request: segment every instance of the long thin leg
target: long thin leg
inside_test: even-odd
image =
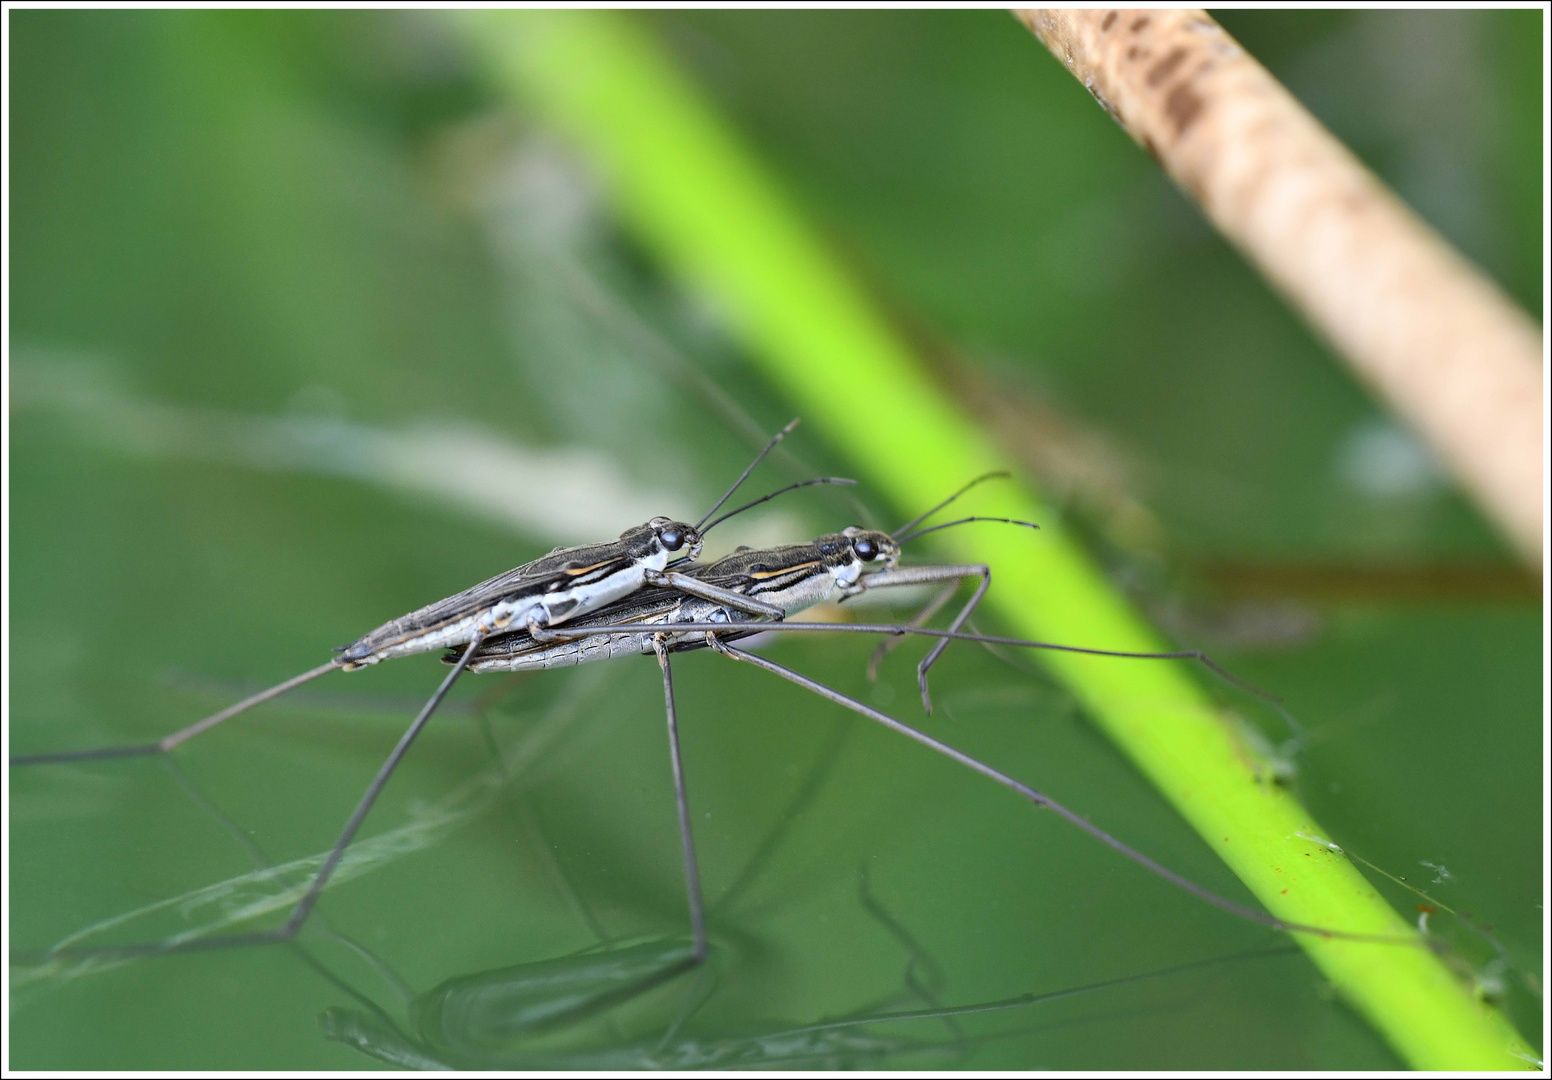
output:
[[[947,647],[952,639],[941,638],[918,665],[918,681],[925,711],[930,715],[932,710],[928,681],[928,672]],[[972,596],[951,623],[948,629],[958,633],[984,597],[990,586],[990,572],[989,567],[982,565],[975,568],[980,571],[980,582]]]
[[[312,911],[329,879],[337,868],[353,838],[394,771],[451,687],[463,672],[485,637],[476,634],[464,651],[457,664],[431,697],[401,738],[362,797],[334,846],[285,924],[276,929],[167,943],[152,943],[84,949],[64,949],[48,953],[52,957],[128,957],[198,951],[217,948],[285,942],[295,937]]]
[[[702,893],[694,847],[690,814],[681,758],[674,693],[669,657],[661,635],[656,635],[653,644],[663,675],[668,735],[687,888],[693,940],[692,958],[697,964],[704,960],[708,951]]]
[[[183,743],[233,717],[331,671],[338,669],[340,665],[335,660],[251,696],[155,742],[145,744],[127,745],[88,750],[17,756],[9,758],[10,767],[164,754]]]
[[[942,590],[917,612],[906,625],[913,627],[925,626],[952,598],[957,590],[957,583]],[[869,682],[877,682],[883,660],[893,651],[906,642],[907,638],[902,635],[888,638],[881,642],[870,656],[866,669],[866,675]]]
[[[647,583],[659,587],[672,588],[689,595],[754,615],[762,615],[775,619],[782,619],[786,614],[783,608],[753,599],[735,591],[712,585],[684,574],[672,571],[659,573],[648,571],[645,576]]]
[[[980,564],[896,568],[863,580],[867,590],[880,588],[951,581],[955,583],[969,577],[980,577],[980,583],[971,598],[956,616],[949,628],[949,633],[957,633],[976,608],[990,587],[990,571],[988,566]],[[917,669],[919,686],[925,711],[930,715],[932,707],[928,683],[928,672],[953,638],[945,637],[938,641],[919,664]],[[919,627],[920,623],[913,619],[910,626]],[[928,605],[933,612],[937,609],[934,605]]]
[[[718,640],[713,633],[706,636],[712,648],[726,656],[766,670],[879,723],[1001,784],[1038,806],[1052,810],[1065,820],[1159,877],[1203,901],[1243,919],[1286,932],[1305,932],[1349,940],[1421,944],[1421,938],[1351,933],[1285,921],[1222,897],[1159,864],[1045,795],[966,754],[910,726],[797,672],[757,655],[734,648]]]
[[[1199,663],[1225,682],[1265,702],[1279,713],[1295,732],[1303,728],[1287,710],[1283,699],[1228,671],[1198,649],[1145,652],[1095,648],[993,635],[953,631],[895,623],[832,623],[783,621],[768,623],[728,623],[696,622],[674,623],[666,632],[676,635],[715,634],[727,639],[767,632],[796,633],[846,633],[900,635],[910,634],[991,645],[1039,649],[1093,656],[1145,660],[1189,660]],[[641,626],[626,624],[593,624],[584,628],[587,635],[641,633]],[[669,646],[672,651],[702,647],[704,642],[698,640]]]

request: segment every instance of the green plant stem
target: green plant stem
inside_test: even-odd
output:
[[[714,299],[754,358],[811,421],[901,508],[928,506],[976,474],[1008,466],[968,418],[958,414],[926,377],[910,350],[820,241],[791,200],[651,39],[628,18],[597,12],[480,12],[460,14],[457,23],[499,89],[536,108],[585,151],[624,221],[684,285]],[[1405,936],[1413,932],[1346,860],[1296,834],[1327,835],[1286,791],[1257,781],[1251,762],[1192,678],[1174,663],[1121,663],[1065,653],[1044,658],[1108,734],[1273,914],[1284,920],[1360,934]],[[1323,973],[1409,1063],[1427,1069],[1513,1069],[1525,1066],[1526,1047],[1501,1014],[1476,1002],[1418,938],[1416,945],[1362,944],[1301,933],[1299,941]],[[990,530],[975,534],[973,556],[996,569],[990,598],[1006,621],[1032,638],[1123,650],[1156,651],[1160,643],[1025,482],[978,494],[977,511],[1039,521],[1044,531]]]

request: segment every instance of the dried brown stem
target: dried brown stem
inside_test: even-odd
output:
[[[1532,565],[1541,568],[1543,536],[1542,347],[1540,330],[1482,274],[1409,210],[1203,10],[1090,10],[1024,9],[1015,14],[1030,29],[1354,369],[1423,437]]]

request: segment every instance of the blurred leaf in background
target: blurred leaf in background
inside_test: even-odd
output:
[[[562,544],[604,538],[652,513],[697,514],[792,409],[746,362],[712,305],[673,286],[615,223],[588,173],[553,132],[496,106],[437,20],[418,14],[12,12],[10,749],[15,753],[145,740],[304,667],[372,625]],[[1170,632],[1287,697],[1313,734],[1281,757],[1281,774],[1344,845],[1490,927],[1501,954],[1462,929],[1461,964],[1540,1046],[1541,886],[1540,593],[1412,438],[1383,415],[1056,63],[1005,13],[677,12],[647,18],[920,346],[948,393],[1059,495],[1122,585]],[[303,947],[192,955],[66,970],[13,967],[13,1068],[360,1068],[368,1059],[318,1030],[324,1009],[352,1004],[337,978],[387,1009],[450,978],[685,927],[656,668],[646,660],[494,687],[471,680],[391,785],[366,832],[398,839],[323,900],[328,927],[380,958],[375,966],[320,925]],[[687,1032],[706,1041],[900,1004],[912,951],[887,926],[894,919],[942,972],[936,995],[951,1005],[1064,988],[1281,943],[1187,900],[981,782],[756,674],[698,655],[678,665],[688,770],[713,924],[728,961]],[[82,943],[155,939],[232,910],[230,897],[155,909],[156,903],[323,850],[439,670],[422,657],[300,694],[195,742],[179,755],[187,786],[151,761],[18,772],[10,789],[11,944],[41,947],[128,911],[155,908]],[[1236,12],[1224,25],[1429,220],[1533,310],[1542,297],[1539,13]],[[903,1030],[934,1045],[925,1057],[855,1046],[833,1063],[983,1067],[1396,1067],[1389,1051],[1296,956],[1255,959],[975,1022],[942,1058],[943,1026]],[[1237,884],[1036,668],[965,650],[939,668],[935,732],[1030,781],[1192,878],[1231,895]],[[718,539],[724,545],[794,539],[853,522],[892,525],[920,508],[882,505],[865,489],[791,497]],[[912,665],[897,653],[869,689],[864,641],[773,644],[773,656],[914,720]],[[764,483],[848,468],[801,427]],[[663,1031],[688,986],[669,986],[619,1024]],[[1241,700],[1219,695],[1274,752],[1286,733]],[[858,891],[864,864],[883,918]],[[608,1020],[576,1038],[608,1042]]]

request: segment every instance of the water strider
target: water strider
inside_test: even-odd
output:
[[[706,1054],[717,1060],[729,1061],[729,1065],[735,1059],[718,1057],[723,1054],[776,1054],[775,1049],[754,1049],[754,1047],[770,1047],[774,1044],[753,1039],[757,1035],[783,1035],[782,1046],[801,1046],[802,1040],[817,1040],[813,1036],[802,1032],[805,1024],[796,1024],[796,1026],[776,1026],[772,1026],[757,1030],[745,1030],[742,1035],[733,1027],[728,1027],[726,1035],[721,1035],[713,1040],[704,1032],[694,1036],[688,1035],[675,1043],[679,1051],[687,1057],[680,1060],[688,1060],[696,1054]],[[568,945],[549,945],[548,949],[541,947],[534,951],[534,943],[546,938],[538,935],[526,929],[526,919],[514,928],[510,928],[502,923],[495,923],[487,928],[486,935],[488,941],[487,947],[493,953],[511,957],[536,956],[556,956],[558,961],[563,961],[568,953]],[[877,555],[871,560],[860,559],[854,541],[859,537],[871,540],[875,552],[882,551],[888,556],[889,549],[884,540],[876,535],[864,535],[857,531],[843,546],[840,542],[832,543],[832,568],[841,571],[841,577],[848,577],[855,571],[860,571],[859,581],[870,584],[888,563],[889,559],[881,559]],[[458,932],[447,924],[447,920],[461,919],[463,912],[469,911],[466,905],[470,901],[461,891],[462,878],[449,878],[449,883],[454,886],[444,906],[445,910],[440,919],[435,922],[426,922],[420,926],[409,925],[399,933],[409,933],[415,937],[423,937],[444,942],[444,933],[456,940]],[[672,942],[663,938],[664,942],[661,946],[661,950],[646,957],[636,956],[637,964],[633,965],[633,973],[648,976],[655,974],[668,965],[686,961],[692,944],[685,939],[676,939]],[[744,557],[743,566],[754,574],[764,574],[764,577],[754,577],[755,582],[762,582],[767,594],[774,593],[780,594],[794,586],[800,574],[781,574],[782,569],[792,570],[766,562],[764,566],[753,565],[758,561],[745,552],[738,552]],[[338,1024],[337,1031],[343,1038],[354,1030],[356,1037],[366,1041],[361,1048],[366,1052],[372,1052],[367,1046],[376,1046],[379,1051],[390,1052],[394,1042],[390,1035],[383,1035],[382,1030],[377,1030],[376,1034],[379,1041],[372,1043],[372,1031],[364,1029],[351,1029],[351,1019],[342,1012],[334,1016]],[[1022,964],[1019,970],[1025,970],[1032,974],[1028,981],[1020,980],[1024,987],[1031,985],[1057,985],[1074,984],[1085,981],[1083,974],[1069,971],[1059,976],[1049,976],[1044,965]],[[1140,970],[1154,967],[1165,968],[1170,957],[1162,956],[1139,956],[1136,965],[1120,964],[1113,961],[1097,966],[1089,977],[1091,982],[1115,971]],[[1021,919],[1017,926],[1007,925],[1001,933],[1012,935],[1017,933],[1021,941],[1028,939],[1038,940],[1050,931],[1041,923],[1027,923]],[[763,1014],[767,1016],[793,1016],[806,1019],[815,1016],[833,1016],[838,1015],[832,1010],[826,1011],[822,1008],[811,1013],[803,1006],[794,1007],[789,1004],[785,1006],[778,1004]],[[849,944],[845,950],[833,953],[829,960],[815,966],[810,956],[810,966],[817,976],[827,970],[826,964],[836,964],[845,969],[862,958],[853,959]],[[815,826],[828,832],[843,832],[854,829],[862,822],[828,818],[821,814],[821,818],[815,819]],[[1094,883],[1085,884],[1081,889],[1076,886],[1063,886],[1051,880],[1051,890],[1053,895],[1068,895],[1072,898],[1092,890]],[[996,988],[996,984],[984,984],[976,982],[972,998],[992,998],[1007,991],[1002,988]],[[766,624],[752,625],[742,630],[720,623],[716,628],[732,639],[739,633],[749,633],[755,630],[771,630]],[[783,720],[799,718],[781,715],[788,709],[782,709],[774,714],[764,718],[767,726],[778,725],[787,728]],[[737,726],[745,726],[745,714],[729,714],[729,722],[720,724],[718,728],[737,728]],[[402,1027],[402,1032],[406,1033],[412,1042],[425,1046],[424,1041],[414,1027]],[[995,872],[996,867],[985,867],[965,866],[963,870],[980,878],[986,871]],[[726,880],[726,875],[719,871],[719,867],[712,867],[712,877],[707,880],[714,887]],[[950,692],[939,709],[941,713],[946,709],[953,713],[955,697]],[[683,646],[687,648],[694,646],[694,630],[686,630]],[[652,1046],[636,1046],[634,1052],[645,1055],[653,1051],[657,1041],[653,1041]],[[642,773],[653,773],[652,765],[656,765],[660,759],[647,758],[648,768],[635,768]],[[582,964],[579,972],[571,964],[562,969],[570,968],[583,979],[587,979],[587,964]],[[502,833],[508,837],[504,843],[511,843],[511,829],[480,830],[481,832]],[[979,911],[979,904],[965,912],[966,916],[984,917],[985,912]],[[599,813],[613,813],[619,808],[599,804]],[[494,853],[501,852],[501,842],[492,837],[492,842],[485,847],[494,847]],[[558,650],[572,642],[549,642],[549,648]],[[1005,850],[1018,850],[1009,845],[1015,843],[1010,835],[1009,841],[997,845]],[[753,781],[753,777],[742,777],[739,782],[740,787],[746,787]],[[605,613],[596,613],[587,621],[596,625]],[[582,847],[576,840],[576,833],[568,832],[571,846]],[[214,926],[206,926],[202,929],[191,929],[191,933],[209,933]],[[664,925],[661,916],[655,916],[648,924]],[[813,829],[810,829],[805,838],[805,845],[812,843]],[[93,950],[67,950],[67,953],[86,954]],[[188,961],[174,966],[181,971],[188,967]],[[428,986],[442,976],[437,976],[421,983]],[[281,905],[270,906],[267,911],[281,911]],[[756,774],[765,771],[765,762],[756,768]],[[483,917],[487,919],[498,912],[488,910]],[[523,874],[531,874],[531,866],[523,866]],[[967,988],[971,985],[959,980],[956,984],[963,988]],[[291,876],[297,880],[304,880],[304,875],[299,873]],[[722,804],[715,804],[719,813],[719,819],[723,812]],[[633,597],[633,601],[646,598],[647,593]],[[697,826],[700,826],[700,807],[697,807]],[[607,742],[611,745],[616,741],[612,733]],[[380,836],[373,836],[364,844],[370,844]],[[699,568],[695,573],[706,574],[706,568]],[[576,1051],[577,1060],[584,1058],[581,1051]],[[602,796],[607,796],[608,792],[606,787],[604,791],[597,791]],[[864,1027],[860,1030],[881,1030],[874,1027]],[[639,767],[639,759],[632,763],[632,768]],[[955,1001],[965,1001],[965,995],[960,995]],[[566,768],[565,775],[571,777],[571,768]],[[596,888],[588,885],[588,891],[596,893]],[[503,982],[492,973],[492,981]],[[706,790],[702,791],[703,800],[702,805],[706,805],[705,798]],[[267,887],[272,892],[276,885],[271,883]],[[463,968],[453,967],[452,970],[469,970],[469,967]],[[744,1035],[748,1035],[748,1040],[739,1041]],[[746,850],[754,844],[747,844],[742,850]],[[586,845],[592,847],[596,846],[596,841]],[[643,738],[650,736],[650,727]],[[441,974],[450,969],[441,967]],[[307,876],[313,873],[312,869],[307,869]],[[861,1060],[866,1060],[866,1054],[861,1054]],[[829,1049],[835,1049],[835,1044],[831,1043]],[[684,900],[677,900],[678,905],[682,905]],[[657,590],[653,590],[653,594],[662,594]],[[854,782],[849,776],[847,784]],[[691,747],[691,753],[695,755],[695,749]],[[707,900],[711,900],[713,894],[709,894]],[[287,907],[293,901],[286,900]],[[713,925],[725,925],[724,921]],[[1038,979],[1033,975],[1038,970]],[[511,977],[518,978],[520,972]],[[851,554],[845,554],[848,547]],[[779,762],[770,762],[770,765],[775,765]],[[509,643],[516,638],[508,638]],[[573,767],[581,762],[573,762]],[[381,839],[389,839],[385,834]],[[845,534],[836,534],[843,538]],[[770,573],[773,569],[779,573]],[[1049,861],[1041,859],[1031,861]],[[864,544],[864,551],[869,548]],[[784,863],[784,874],[787,869]],[[638,728],[642,725],[632,725]],[[241,922],[235,924],[241,927]],[[445,847],[445,843],[438,846]],[[1012,948],[1012,939],[1009,946]],[[621,1047],[622,1050],[630,1047]],[[938,694],[944,694],[943,690]],[[600,903],[604,903],[601,897]],[[679,910],[683,911],[683,905]],[[218,925],[213,929],[219,929]],[[156,967],[162,967],[159,963]]]
[[[966,640],[998,645],[1065,650],[1138,660],[1196,660],[1235,684],[1262,695],[1196,651],[1145,653],[1112,651],[960,632],[990,583],[990,569],[983,564],[898,567],[902,543],[929,532],[983,520],[1036,528],[1032,523],[976,516],[925,528],[912,528],[959,497],[983,476],[891,534],[851,527],[808,543],[761,550],[743,549],[690,573],[708,588],[699,595],[684,589],[647,589],[564,628],[565,641],[539,640],[521,631],[495,636],[469,654],[448,654],[444,660],[475,672],[546,670],[635,655],[656,655],[661,666],[693,940],[698,960],[707,948],[702,897],[682,767],[670,653],[703,647],[777,675],[942,754],[1047,809],[1160,878],[1237,917],[1282,931],[1311,933],[1354,940],[1416,943],[1416,939],[1361,934],[1285,921],[1217,895],[1151,859],[1048,796],[948,744],[787,667],[729,644],[737,638],[764,632],[915,634],[938,638],[917,669],[924,706],[930,709],[927,672],[951,640]],[[775,605],[785,617],[826,601],[847,599],[875,589],[977,579],[980,584],[946,631],[914,624],[755,623],[713,598],[718,593],[736,593]]]
[[[333,670],[357,670],[393,658],[469,644],[511,626],[523,628],[536,639],[544,641],[547,629],[616,601],[643,587],[649,579],[660,581],[670,562],[693,560],[699,553],[708,520],[722,507],[765,456],[797,425],[796,419],[775,435],[695,526],[659,517],[624,531],[616,541],[558,549],[472,587],[387,622],[340,649],[332,661],[259,692],[152,743],[10,757],[11,766],[46,764],[165,753],[228,720]],[[789,486],[739,509],[746,509],[804,484],[848,482],[829,477]],[[770,614],[770,609],[757,607],[745,611]],[[715,525],[738,510],[710,523]]]
[[[699,585],[671,567],[698,556],[704,533],[726,519],[787,491],[813,484],[853,483],[842,478],[819,478],[792,484],[712,520],[759,463],[799,422],[794,420],[772,438],[705,515],[694,525],[661,517],[627,530],[614,542],[561,549],[379,626],[342,649],[332,661],[252,696],[153,743],[11,757],[10,766],[42,765],[163,754],[249,709],[334,670],[355,670],[398,657],[462,646],[464,658],[444,680],[407,729],[356,806],[335,845],[283,927],[222,938],[122,946],[110,951],[130,955],[290,940],[299,931],[388,779],[481,643],[492,634],[512,626],[522,627],[531,640],[553,640],[554,627],[620,600],[648,584],[684,586],[748,614],[780,617],[780,609],[761,601]]]
[[[921,568],[937,575],[926,579],[907,576],[899,565],[900,545],[914,535],[904,528],[893,535],[853,528],[812,543],[759,552],[740,552],[712,566],[695,568],[686,573],[691,585],[685,589],[650,586],[624,600],[567,624],[566,630],[589,633],[583,642],[603,638],[606,644],[615,641],[615,632],[603,628],[634,605],[669,600],[675,605],[674,618],[649,634],[630,638],[634,654],[661,652],[666,695],[673,692],[667,652],[703,646],[718,647],[728,655],[762,665],[770,663],[725,643],[745,634],[774,629],[769,623],[740,620],[744,604],[729,609],[714,590],[730,591],[776,608],[781,616],[822,600],[900,584],[972,577],[979,581],[973,601],[984,593],[988,575],[985,567]],[[488,664],[503,652],[540,652],[550,661],[528,666],[564,666],[567,657],[584,655],[588,648],[576,641],[556,641],[553,633],[537,638],[529,631],[518,631],[473,650],[460,650],[460,666]],[[982,641],[984,636],[895,624],[881,624],[847,628],[849,632],[923,633],[944,642],[957,638]],[[263,934],[189,940],[174,951],[157,946],[141,950],[134,947],[119,952],[183,951],[212,945],[281,940]],[[676,953],[674,962],[697,963],[708,954],[702,914],[692,914],[693,933],[688,953]],[[696,882],[690,837],[688,804],[682,782],[676,788],[690,882]],[[1000,774],[982,772],[1045,805],[1051,805],[1047,799]],[[917,733],[912,736],[974,768],[980,764]],[[880,713],[829,692],[825,695],[879,722]],[[793,632],[835,631],[833,625],[797,624]],[[1145,865],[1183,887],[1195,888],[1137,855]],[[1133,857],[1137,854],[1090,827],[1088,831]],[[1266,916],[1254,913],[1246,917],[1289,929]],[[799,685],[826,692],[810,679]],[[115,950],[73,950],[79,954],[111,952]],[[788,668],[774,672],[799,680]],[[1219,902],[1204,890],[1197,890],[1201,898]],[[1086,828],[1086,823],[1069,814],[1069,820]],[[677,737],[671,739],[677,767]],[[674,719],[671,696],[668,700],[670,721]],[[726,640],[708,639],[708,635],[725,635]],[[1161,654],[1176,658],[1194,654]],[[628,629],[641,635],[640,625]],[[707,623],[694,622],[704,615]],[[925,690],[925,669],[921,678]]]
[[[810,542],[757,551],[743,549],[709,566],[669,573],[664,541],[657,536],[647,549],[658,565],[642,567],[615,548],[606,564],[614,573],[636,572],[629,595],[605,603],[595,593],[567,596],[563,615],[519,620],[508,614],[497,623],[489,598],[500,591],[483,586],[384,625],[344,651],[340,666],[359,667],[413,649],[459,644],[445,657],[454,667],[388,758],[289,919],[279,929],[220,937],[117,947],[125,955],[288,940],[300,929],[384,784],[449,688],[464,671],[516,671],[571,666],[627,655],[655,654],[662,669],[670,750],[693,943],[691,963],[699,963],[708,953],[705,920],[680,743],[669,653],[706,646],[729,658],[760,667],[925,745],[1053,812],[1157,876],[1234,915],[1275,928],[1344,936],[1339,929],[1289,923],[1226,899],[1169,870],[1039,791],[928,735],[793,670],[729,644],[741,636],[774,628],[796,632],[849,632],[928,635],[939,638],[917,669],[924,706],[930,708],[927,672],[951,640],[962,639],[1007,645],[1066,649],[1134,659],[1194,659],[1233,680],[1200,652],[1126,653],[961,633],[960,629],[990,585],[990,569],[983,565],[899,567],[902,543],[940,529],[988,520],[1035,528],[1032,523],[974,517],[921,528],[920,523],[987,477],[980,477],[891,534],[854,527]],[[977,589],[946,631],[909,624],[781,624],[749,621],[749,614],[777,620],[827,600],[843,600],[874,589],[958,581],[977,578]],[[736,486],[695,526],[664,525],[656,531],[671,532],[675,550],[690,544],[690,556],[699,550],[699,532]],[[573,576],[590,579],[598,564],[572,559]],[[451,614],[469,611],[468,596],[485,596],[485,615]],[[492,636],[492,630],[514,621],[524,628]],[[544,561],[546,581],[564,573]],[[499,611],[516,612],[519,603],[509,603]],[[576,548],[546,558],[575,554]]]

